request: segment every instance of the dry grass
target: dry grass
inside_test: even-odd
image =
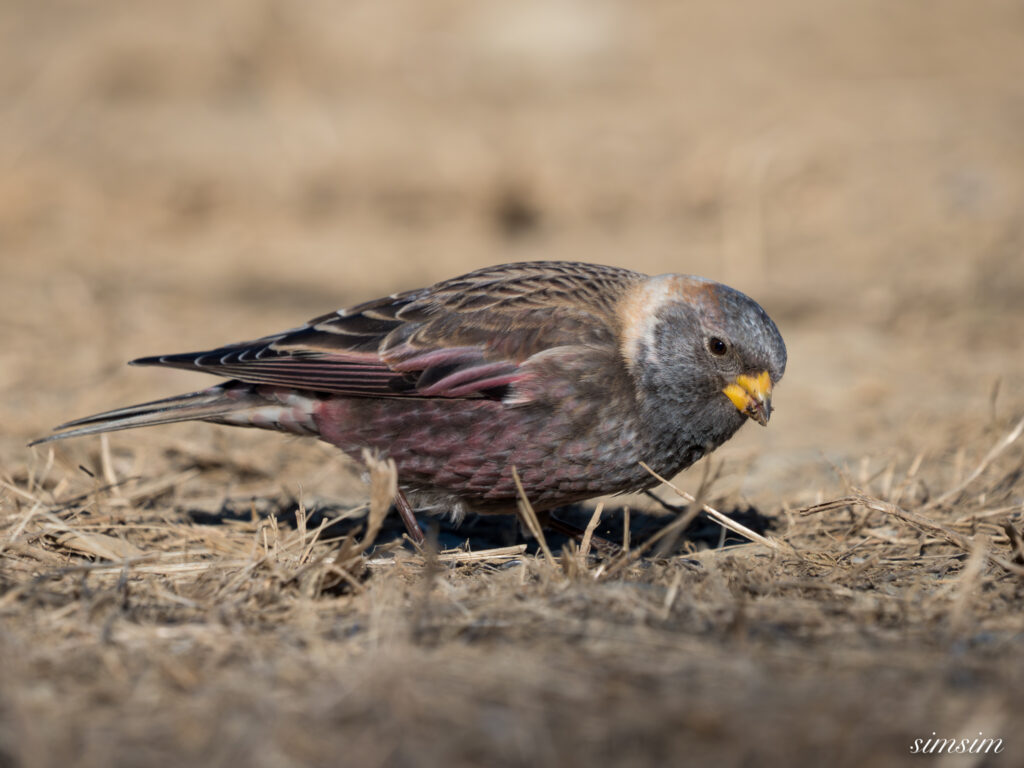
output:
[[[951,484],[945,456],[895,463],[874,476],[850,481],[841,498],[805,508],[770,509],[775,547],[747,543],[722,549],[688,546],[689,554],[637,557],[639,550],[588,556],[572,545],[531,555],[524,544],[472,552],[476,534],[461,549],[414,551],[391,531],[380,544],[394,474],[385,464],[374,469],[369,506],[318,513],[303,506],[280,498],[277,514],[232,515],[197,523],[187,505],[161,503],[134,489],[148,484],[62,471],[52,452],[40,452],[25,476],[6,478],[0,526],[1,744],[9,764],[252,764],[504,764],[585,762],[654,765],[682,751],[702,761],[815,761],[836,752],[842,765],[899,763],[914,739],[968,727],[1012,739],[1024,701],[1019,652],[1024,623],[1018,608],[1024,591],[1023,510],[1019,482],[1024,466],[1019,424],[989,450],[994,435],[975,435],[965,449],[980,469]],[[145,470],[180,477],[166,456]]]

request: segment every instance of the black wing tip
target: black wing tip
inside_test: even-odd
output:
[[[131,366],[158,366],[185,369],[202,368],[201,359],[217,352],[215,351],[200,352],[169,354],[136,358],[127,363]]]
[[[92,417],[87,418],[65,423],[57,426],[51,430],[52,434],[32,440],[25,446],[30,448],[47,443],[61,440],[71,435],[70,430],[76,427],[80,424],[89,421]]]
[[[266,344],[254,345],[230,345],[210,350],[142,357],[129,361],[128,365],[137,366],[158,366],[187,369],[202,368],[214,368],[227,362],[229,357],[242,358],[248,353],[262,353],[270,347]]]
[[[146,356],[130,360],[127,364],[131,366],[160,365],[164,364],[167,356]]]

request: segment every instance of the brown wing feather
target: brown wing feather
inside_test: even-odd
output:
[[[265,383],[354,396],[470,397],[502,397],[523,375],[531,357],[550,349],[564,347],[615,347],[616,332],[615,305],[622,293],[645,277],[627,270],[568,262],[536,262],[490,267],[422,289],[387,297],[315,318],[303,327],[252,341],[201,352],[145,358],[132,362],[196,369],[253,383]]]

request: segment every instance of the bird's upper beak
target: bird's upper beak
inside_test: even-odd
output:
[[[740,374],[734,381],[724,388],[723,392],[741,413],[748,417],[753,419],[763,426],[767,426],[771,413],[771,402],[772,384],[768,371],[764,371],[755,376]]]

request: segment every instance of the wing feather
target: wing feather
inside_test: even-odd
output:
[[[200,352],[141,358],[132,364],[169,366],[203,371],[244,381],[359,397],[504,397],[515,384],[530,375],[530,359],[549,350],[588,347],[615,349],[617,329],[615,305],[626,290],[646,278],[628,270],[569,262],[534,262],[486,268],[424,289],[397,294],[317,317],[302,327],[256,340]]]

